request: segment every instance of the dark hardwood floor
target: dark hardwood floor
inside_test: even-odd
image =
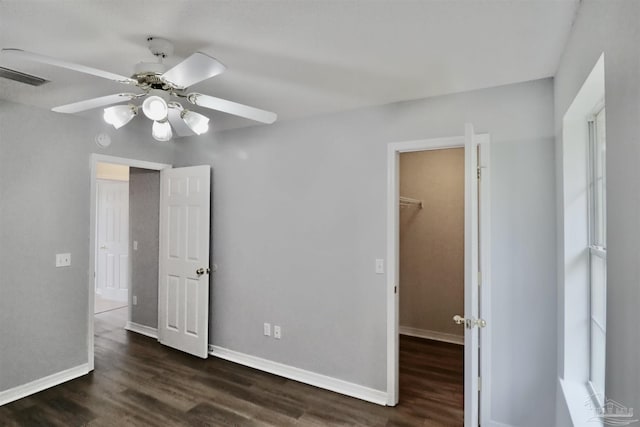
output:
[[[384,407],[303,384],[215,358],[202,360],[162,346],[156,340],[123,330],[126,308],[96,315],[95,371],[88,375],[0,407],[0,426],[171,426],[176,425],[207,426],[458,426],[463,424],[463,351],[461,346],[401,336],[400,402],[396,408]]]

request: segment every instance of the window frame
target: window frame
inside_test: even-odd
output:
[[[606,238],[606,153],[601,159],[598,152],[603,143],[606,148],[606,112],[604,98],[594,108],[592,114],[587,118],[588,134],[587,170],[588,234],[588,284],[589,316],[588,321],[589,335],[589,367],[587,385],[591,393],[594,403],[600,408],[604,407],[605,384],[597,384],[594,380],[594,354],[593,350],[594,340],[594,328],[598,327],[605,337],[602,360],[603,366],[598,367],[606,374],[606,291],[607,287],[606,276],[607,261]],[[594,315],[594,277],[593,273],[594,257],[600,258],[604,265],[604,282],[602,291],[604,299],[601,303],[603,308],[603,320],[598,320]],[[605,126],[603,142],[599,138],[598,119],[600,114],[603,114]],[[602,180],[600,194],[598,192],[599,180]],[[603,176],[598,176],[600,166]]]

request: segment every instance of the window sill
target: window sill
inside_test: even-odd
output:
[[[591,391],[587,385],[579,382],[563,379],[559,379],[560,384],[571,419],[574,426],[603,427],[602,420],[597,418],[591,402]]]

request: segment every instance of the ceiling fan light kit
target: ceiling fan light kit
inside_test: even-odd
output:
[[[155,140],[162,142],[170,141],[173,136],[172,129],[167,119],[163,121],[154,121],[152,127],[152,135]]]
[[[275,122],[278,116],[274,113],[201,93],[186,93],[188,87],[220,74],[226,70],[226,66],[213,57],[200,52],[195,53],[168,70],[162,60],[173,53],[173,44],[165,39],[154,37],[147,37],[148,48],[158,59],[157,63],[142,62],[135,66],[135,74],[130,78],[105,71],[14,48],[2,48],[2,55],[63,68],[103,78],[139,88],[143,93],[122,93],[85,100],[51,108],[56,112],[72,114],[104,106],[103,121],[118,129],[130,122],[137,114],[140,107],[144,115],[152,121],[152,137],[159,141],[170,141],[173,137],[174,129],[178,131],[178,136],[188,136],[188,132],[182,124],[182,129],[174,124],[172,129],[172,120],[182,120],[194,134],[199,135],[207,132],[209,128],[209,118],[197,112],[183,108],[180,103],[171,101],[172,97],[181,98],[194,105],[230,114],[268,124]],[[131,101],[140,98],[145,98],[140,106],[134,105]],[[123,102],[128,104],[115,105]]]
[[[126,105],[118,105],[110,107],[105,108],[103,118],[105,122],[112,125],[116,129],[118,129],[125,125],[130,121],[136,116],[138,111],[138,107],[132,104],[128,104]]]
[[[200,135],[207,132],[209,127],[209,118],[201,114],[189,110],[183,109],[180,115],[187,125],[195,134]]]
[[[168,106],[165,100],[159,96],[155,95],[151,95],[145,99],[142,105],[142,109],[145,116],[151,120],[157,121],[161,121],[166,119],[168,114]]]

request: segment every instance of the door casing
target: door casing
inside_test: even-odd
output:
[[[387,300],[387,406],[395,406],[399,401],[399,314],[397,286],[399,281],[399,153],[454,148],[465,148],[465,136],[449,137],[388,143],[387,162],[388,179],[387,184],[387,282],[386,290]],[[490,235],[490,134],[476,134],[475,137],[479,147],[478,163],[481,176],[479,183],[478,206],[479,218],[479,249],[480,253],[479,266],[482,273],[479,295],[480,306],[479,317],[485,320],[488,326],[479,330],[480,354],[479,374],[482,379],[479,407],[480,421],[489,420],[490,403],[490,337],[491,323],[490,316]],[[473,391],[465,389],[465,394]]]
[[[98,163],[110,163],[151,170],[160,170],[173,167],[172,165],[118,157],[92,153],[90,159],[90,254],[89,263],[90,261],[88,295],[87,341],[88,367],[90,371],[94,369],[94,320],[95,298],[96,244],[96,231],[97,185],[96,171]]]

